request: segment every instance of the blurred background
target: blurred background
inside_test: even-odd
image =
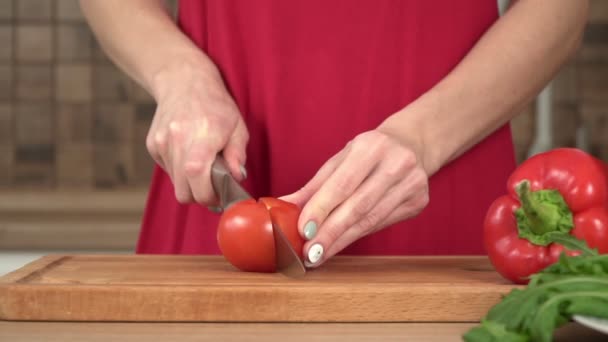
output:
[[[135,245],[153,163],[146,150],[144,140],[156,106],[153,99],[113,65],[99,48],[85,22],[76,0],[0,0],[0,275],[46,253],[80,252],[91,253],[131,253]],[[559,146],[576,146],[608,161],[608,0],[592,0],[590,14],[583,45],[576,57],[564,67],[543,93],[511,123],[519,162],[537,152]],[[174,12],[177,1],[168,2]]]

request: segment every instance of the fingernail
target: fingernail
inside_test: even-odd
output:
[[[207,208],[209,209],[207,210],[209,210],[215,213],[219,213],[222,212],[222,208],[220,207],[211,206]]]
[[[310,240],[316,236],[317,230],[317,224],[313,221],[308,221],[305,225],[303,230],[304,234],[304,237],[308,240]]]
[[[247,177],[247,172],[244,166],[245,165],[240,165],[240,169],[243,176],[243,179],[246,179]]]
[[[322,257],[324,250],[322,245],[318,244],[315,244],[309,249],[308,254],[308,260],[313,264],[317,263]]]

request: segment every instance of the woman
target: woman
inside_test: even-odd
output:
[[[219,215],[205,208],[217,204],[208,172],[217,153],[223,153],[233,174],[253,195],[282,197],[303,207],[298,227],[307,241],[303,251],[309,267],[318,267],[336,254],[483,254],[481,227],[485,211],[493,199],[504,192],[505,180],[516,165],[508,123],[542,88],[579,46],[586,19],[588,1],[570,0],[541,1],[518,0],[500,17],[495,0],[451,1],[385,0],[381,1],[321,0],[299,1],[266,0],[248,1],[183,0],[179,4],[178,26],[173,23],[160,0],[87,0],[80,3],[100,43],[112,60],[153,95],[158,105],[146,145],[159,166],[155,168],[137,252],[212,254],[219,252],[214,234]]]

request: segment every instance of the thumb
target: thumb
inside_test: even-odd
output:
[[[247,172],[245,167],[246,159],[246,149],[249,138],[249,134],[243,120],[239,118],[237,125],[234,130],[223,150],[223,156],[226,161],[229,170],[233,176],[238,181],[243,181],[247,176]]]
[[[341,152],[328,160],[304,186],[295,192],[283,196],[278,198],[285,201],[293,203],[302,208],[318,190],[326,180],[335,170],[343,158],[343,152]]]

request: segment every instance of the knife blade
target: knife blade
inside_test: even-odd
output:
[[[224,158],[218,155],[212,165],[211,171],[212,185],[220,201],[221,210],[225,210],[234,204],[241,201],[253,198],[232,176],[228,170]],[[273,221],[272,228],[275,245],[275,260],[277,267],[277,271],[289,277],[302,277],[306,272],[306,268],[291,245],[291,244],[280,228]],[[268,214],[272,217],[271,213]]]
[[[220,206],[222,210],[225,210],[235,203],[244,200],[252,198],[252,197],[232,176],[228,170],[226,163],[223,157],[217,156],[213,164],[212,163],[211,173],[212,185],[220,201]]]
[[[275,256],[277,271],[289,277],[296,278],[303,277],[306,273],[306,269],[303,263],[287,238],[282,231],[282,229],[277,224],[273,222],[273,232],[275,244]]]

